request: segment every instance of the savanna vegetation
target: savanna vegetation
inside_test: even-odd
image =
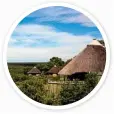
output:
[[[9,71],[13,80],[19,89],[25,94],[32,99],[38,102],[43,103],[49,105],[65,105],[79,100],[86,96],[86,95],[92,91],[97,84],[100,78],[99,78],[98,74],[94,73],[89,73],[85,75],[85,79],[83,80],[81,80],[77,79],[72,81],[66,80],[67,83],[59,83],[55,84],[49,83],[48,82],[49,79],[53,81],[63,82],[63,80],[64,76],[58,76],[54,77],[51,75],[46,75],[46,73],[53,65],[62,66],[66,64],[62,59],[57,57],[52,57],[49,62],[45,63],[30,63],[32,64],[24,63],[16,63],[14,64],[8,63]],[[33,66],[37,66],[38,70],[39,68],[42,73],[38,76],[28,76],[27,73]],[[70,60],[66,61],[69,62]]]

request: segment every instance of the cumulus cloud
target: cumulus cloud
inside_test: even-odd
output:
[[[73,57],[81,51],[85,46],[84,44],[80,45],[76,44],[76,46],[77,48],[69,46],[58,47],[48,48],[22,48],[24,47],[20,48],[8,48],[8,61],[14,62],[15,59],[15,61],[28,62],[36,62],[36,61],[38,62],[42,61],[41,62],[49,61],[50,58],[54,56],[62,58],[65,61]]]
[[[21,61],[25,62],[30,61],[28,62],[41,61],[48,61],[51,57],[55,56],[60,57],[64,60],[71,58],[80,52],[86,45],[92,41],[93,37],[89,35],[74,35],[70,33],[57,31],[54,27],[32,24],[34,25],[20,25],[15,29],[14,33],[11,38],[9,42],[8,53],[7,51],[8,61]]]
[[[87,42],[94,37],[87,35],[79,35],[77,36],[70,33],[64,32],[60,32],[59,30],[59,32],[53,27],[41,25],[31,24],[33,25],[21,25],[17,26],[17,28],[15,30],[13,35],[12,36],[12,37],[9,42],[9,46],[14,46],[21,47],[19,46],[25,47],[27,46],[40,47],[45,45],[45,47],[50,45],[50,46],[54,46],[52,44],[59,46],[64,45],[75,45],[77,43],[85,42],[85,41]],[[14,45],[17,44],[19,45]]]
[[[9,63],[10,62],[31,62],[48,61],[51,57],[55,56],[60,57],[64,60],[70,59],[71,58],[79,53],[87,44],[91,42],[94,37],[92,36],[98,36],[102,37],[93,22],[88,18],[81,13],[70,8],[53,6],[55,7],[49,7],[38,10],[32,13],[22,20],[22,21],[15,29],[9,41],[7,55]],[[70,28],[71,26],[66,30],[66,28],[64,28],[67,24],[72,25],[76,25],[71,27],[73,28]],[[78,34],[78,30],[80,35],[76,35],[74,34]],[[59,28],[57,24],[57,22],[59,24]],[[69,32],[63,32],[65,30]],[[58,28],[60,29],[58,31],[57,27]],[[75,33],[75,29],[77,30]],[[48,23],[51,22],[53,23]],[[99,39],[101,38],[96,38]]]

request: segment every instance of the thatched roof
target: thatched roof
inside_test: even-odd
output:
[[[98,40],[94,39],[93,40],[89,45],[98,45],[103,46]]]
[[[60,71],[62,67],[58,67],[55,65],[46,73],[51,74],[58,74],[59,70]]]
[[[40,70],[35,67],[34,67],[27,73],[30,74],[40,74],[41,73]]]
[[[86,48],[80,53],[76,56],[64,67],[63,68],[58,74],[63,75],[70,75],[81,72],[103,72],[105,66],[106,56],[106,52],[105,47],[96,40],[97,41],[93,40],[93,42],[86,46]]]

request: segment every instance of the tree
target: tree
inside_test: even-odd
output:
[[[99,40],[100,43],[105,46],[104,40]]]
[[[63,66],[64,64],[64,62],[61,58],[57,57],[52,57],[49,62],[50,65],[52,66],[56,65],[57,66]]]
[[[55,65],[58,66],[63,66],[64,65],[64,61],[60,58],[56,57],[54,57],[50,58],[50,61],[48,62],[43,63],[39,63],[35,66],[42,72],[44,73],[42,74],[44,74]]]
[[[48,70],[48,68],[47,63],[38,63],[36,67],[41,71],[45,71],[44,72]]]
[[[28,66],[24,68],[24,74],[27,75],[27,74],[31,69],[33,67],[30,66]]]

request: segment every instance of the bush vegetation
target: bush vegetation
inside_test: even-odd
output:
[[[12,64],[8,64],[10,75],[11,73],[12,79],[13,79],[15,83],[22,92],[29,97],[34,100],[38,102],[50,105],[64,105],[75,102],[81,99],[91,92],[95,87],[97,84],[100,78],[99,77],[96,73],[89,73],[85,75],[85,79],[83,81],[77,80],[79,79],[71,81],[73,82],[71,85],[70,81],[66,81],[70,83],[64,84],[58,84],[52,85],[54,84],[48,84],[48,79],[50,79],[53,81],[61,81],[61,77],[59,76],[54,77],[51,75],[45,75],[45,73],[40,75],[41,76],[28,76],[27,73],[33,66],[28,66],[24,64],[18,65]],[[59,66],[59,65],[63,65],[64,63],[61,59],[57,58],[53,58],[51,59],[50,59],[49,63],[41,63],[36,65],[40,70],[44,70],[46,72],[51,66],[55,65],[55,64]]]
[[[75,102],[81,99],[87,95],[94,89],[97,84],[99,80],[98,79],[98,75],[95,73],[89,73],[84,77],[86,77],[84,81],[80,81],[78,80],[73,82],[75,82],[74,84],[70,84],[70,83],[67,85],[63,85],[62,87],[62,91],[60,93],[61,104],[63,105]]]

